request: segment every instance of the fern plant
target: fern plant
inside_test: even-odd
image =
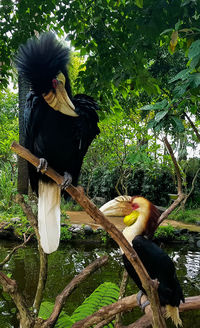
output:
[[[57,322],[55,326],[57,328],[71,328],[74,323],[85,318],[90,315],[99,310],[101,307],[109,305],[117,301],[119,297],[119,288],[116,284],[109,282],[105,282],[96,288],[94,292],[87,298],[84,301],[73,313],[70,318],[64,311],[62,311]],[[42,302],[39,313],[39,317],[46,319],[49,317],[53,309],[54,304],[50,302]],[[111,328],[115,327],[113,322],[103,327],[106,328]]]
[[[73,324],[73,323],[68,315],[63,311],[60,312],[59,318],[55,326],[57,328],[71,328]],[[53,310],[54,304],[50,302],[46,301],[41,304],[40,309],[38,316],[44,319],[44,320],[48,318],[51,314]]]
[[[99,310],[101,307],[106,306],[117,301],[119,297],[119,287],[115,284],[110,282],[106,282],[102,284],[87,298],[84,301],[73,313],[70,319],[74,322],[81,320]],[[104,327],[109,328],[113,327],[115,326],[111,323],[107,325]]]

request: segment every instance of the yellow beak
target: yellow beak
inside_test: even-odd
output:
[[[55,110],[59,111],[64,114],[70,116],[76,117],[79,115],[75,112],[75,108],[68,95],[65,88],[65,78],[63,74],[61,73],[60,73],[57,78],[58,82],[55,93],[52,91],[50,91],[47,95],[43,95],[44,98],[47,103]]]
[[[129,226],[136,222],[137,219],[139,215],[139,212],[137,211],[132,211],[132,213],[126,216],[125,216],[124,220],[124,224],[128,226]]]

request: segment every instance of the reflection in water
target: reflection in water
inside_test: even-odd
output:
[[[77,274],[90,263],[100,256],[107,254],[109,255],[109,263],[93,274],[86,280],[71,294],[65,307],[65,311],[70,315],[79,304],[100,284],[104,281],[111,281],[120,284],[123,268],[120,252],[118,248],[111,246],[96,247],[96,243],[88,245],[81,241],[81,245],[73,244],[62,244],[58,251],[49,255],[49,275],[47,281],[44,297],[45,300],[54,301],[56,297],[71,280]],[[11,260],[4,268],[4,272],[12,274],[11,278],[15,279],[20,289],[26,298],[28,305],[32,304],[35,294],[38,276],[39,262],[37,247],[33,245],[29,245],[25,249],[21,249],[13,256]],[[184,291],[185,296],[199,295],[199,290],[194,287],[200,284],[200,252],[182,247],[175,246],[172,248],[168,248],[167,252],[174,262],[177,269],[177,274]],[[16,310],[13,302],[9,299],[8,295],[3,293],[0,287],[0,328],[18,328],[18,324],[16,318]],[[14,246],[14,244],[10,242],[1,241],[0,248],[0,263]],[[183,315],[188,317],[184,319],[184,328],[191,327],[193,318],[189,316],[190,311]],[[137,289],[131,280],[127,287],[127,294],[136,293]],[[130,317],[133,322],[133,312],[126,317]],[[137,316],[142,314],[138,311],[135,311]],[[190,282],[185,278],[190,278]]]
[[[200,252],[194,252],[188,251],[188,252],[185,257],[185,265],[187,269],[187,276],[192,279],[198,278],[199,275],[200,277]]]

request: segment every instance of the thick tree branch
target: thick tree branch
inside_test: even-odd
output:
[[[118,313],[125,311],[131,310],[132,309],[138,305],[137,303],[136,294],[124,298],[115,303],[112,304],[104,307],[99,310],[90,316],[80,321],[75,323],[72,327],[75,328],[85,328],[90,327],[95,324],[97,324],[104,320],[106,320],[111,317],[112,317]]]
[[[53,311],[50,317],[45,322],[41,327],[42,328],[47,328],[54,327],[55,324],[64,304],[67,298],[77,286],[91,274],[103,265],[107,263],[108,259],[108,256],[104,256],[102,257],[97,259],[89,265],[84,269],[78,275],[74,277],[71,281],[66,287],[56,298],[56,300]]]
[[[31,328],[34,321],[23,297],[21,293],[20,291],[19,293],[17,286],[16,281],[11,279],[7,277],[4,273],[0,272],[0,282],[3,287],[4,292],[6,292],[10,295],[19,311],[20,321],[21,327]]]
[[[153,315],[153,328],[166,328],[165,321],[161,313],[160,305],[158,296],[157,292],[158,282],[151,280],[147,272],[139,258],[136,253],[121,232],[109,221],[105,217],[101,212],[84,194],[83,190],[80,191],[80,188],[76,188],[71,185],[65,189],[84,209],[93,219],[97,223],[103,226],[103,227],[111,236],[123,250],[125,254],[130,262],[134,267],[140,278],[143,288],[147,291],[148,298],[151,304]],[[16,152],[20,156],[26,159],[32,164],[37,167],[39,164],[39,159],[31,153],[26,149],[15,142],[13,142],[11,149]],[[63,181],[63,177],[53,170],[49,166],[45,174],[55,181],[59,185],[61,185]]]

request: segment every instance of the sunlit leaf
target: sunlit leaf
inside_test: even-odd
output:
[[[156,122],[159,122],[160,121],[167,115],[168,111],[169,110],[164,110],[166,111],[161,111],[156,114],[155,118],[154,118]]]
[[[168,101],[169,100],[165,99],[160,102],[156,102],[158,103],[146,105],[139,109],[142,110],[150,110],[166,109],[167,106],[169,106]]]
[[[143,8],[143,0],[135,0],[134,2],[137,7],[142,8]]]
[[[174,52],[178,41],[178,31],[176,30],[177,31],[173,31],[171,37],[170,44],[170,48],[172,52]]]

